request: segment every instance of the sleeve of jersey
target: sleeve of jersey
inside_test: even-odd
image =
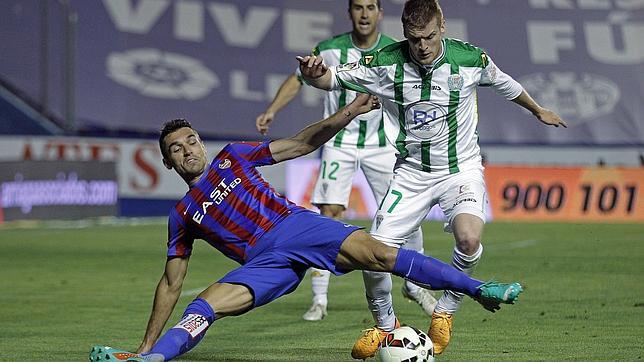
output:
[[[500,70],[488,56],[488,64],[482,71],[479,83],[480,86],[488,86],[495,90],[500,95],[509,100],[512,100],[516,98],[522,93],[523,89],[522,85],[510,76]]]
[[[275,163],[269,148],[270,141],[266,141],[261,143],[257,142],[247,142],[231,144],[230,146],[232,151],[236,153],[245,160],[255,166],[271,165]]]
[[[359,62],[352,62],[328,68],[331,70],[331,87],[333,90],[346,89],[362,93],[370,93],[375,95],[379,95],[379,77],[375,68],[366,67]]]
[[[187,231],[184,223],[177,213],[175,209],[172,209],[168,223],[167,257],[187,257],[191,255],[194,241],[194,239]]]

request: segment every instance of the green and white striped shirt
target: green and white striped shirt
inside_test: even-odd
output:
[[[520,84],[497,68],[484,51],[460,40],[445,38],[442,42],[442,53],[431,66],[423,66],[412,58],[407,41],[402,41],[381,49],[373,57],[331,68],[333,89],[341,88],[372,93],[381,99],[385,113],[386,134],[396,146],[399,162],[436,175],[452,174],[468,168],[481,166],[481,158],[477,130],[478,116],[476,86],[490,86],[498,93],[508,99],[519,97],[523,89]]]
[[[384,127],[383,110],[374,110],[356,118],[347,126],[336,134],[326,145],[345,148],[370,148],[383,147],[387,145]],[[321,42],[311,51],[315,55],[322,55],[324,62],[327,66],[334,66],[358,61],[365,56],[367,60],[379,49],[396,42],[396,40],[380,33],[374,46],[368,49],[362,49],[355,46],[352,40],[350,31]],[[329,117],[354,99],[357,94],[353,91],[339,88],[325,93],[324,108],[324,118]]]

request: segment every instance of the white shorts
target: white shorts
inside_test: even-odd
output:
[[[358,169],[362,170],[377,202],[384,196],[392,174],[395,161],[395,151],[392,147],[369,148],[362,149],[350,148],[339,148],[325,145],[323,148],[320,169],[311,202],[315,205],[328,204],[342,205],[346,209],[348,205],[354,176]]]
[[[403,165],[396,168],[387,193],[380,205],[373,222],[371,230],[371,235],[389,245],[403,245],[407,237],[418,228],[431,208],[436,204],[440,206],[446,217],[446,231],[450,231],[452,222],[457,215],[465,213],[480,217],[485,223],[487,198],[482,166],[451,175],[447,175],[435,178],[430,178],[428,173]]]

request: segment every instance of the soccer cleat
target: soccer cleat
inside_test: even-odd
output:
[[[145,360],[138,354],[131,353],[127,351],[123,350],[116,349],[108,346],[97,345],[92,347],[90,351],[89,358],[90,362],[101,361],[117,361],[138,362]]]
[[[443,312],[444,313],[433,312],[431,323],[428,333],[429,337],[433,343],[434,347],[434,354],[441,354],[447,346],[449,344],[452,332],[453,315]]]
[[[102,361],[127,362],[164,362],[164,357],[159,354],[154,354],[143,356],[123,350],[116,349],[108,346],[97,345],[92,347],[89,354],[89,361],[92,362]]]
[[[402,296],[410,301],[414,301],[419,304],[425,313],[429,316],[431,316],[437,303],[437,301],[434,297],[429,290],[422,288],[418,289],[417,293],[414,297],[403,284],[402,291]]]
[[[319,321],[326,317],[327,313],[327,306],[322,304],[314,303],[310,308],[308,311],[303,314],[302,318],[307,321]]]
[[[362,334],[353,346],[351,353],[352,358],[357,359],[361,359],[363,360],[375,356],[381,343],[389,333],[389,332],[383,330],[376,326],[362,331]],[[400,328],[400,323],[396,317],[394,329]]]
[[[501,303],[512,304],[517,300],[519,295],[523,290],[522,286],[518,283],[501,283],[490,281],[480,285],[477,289],[481,292],[473,298],[482,305],[486,309],[492,312],[494,312],[499,309]]]

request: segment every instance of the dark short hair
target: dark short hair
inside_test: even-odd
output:
[[[376,3],[377,3],[377,7],[380,9],[382,9],[381,0],[377,0]],[[349,10],[350,10],[353,2],[353,0],[349,0],[348,3]]]
[[[401,18],[402,24],[404,29],[422,29],[431,21],[436,17],[438,17],[439,24],[443,19],[443,15],[442,10],[437,0],[407,0],[404,5],[404,6]]]
[[[185,119],[179,118],[168,121],[164,123],[159,135],[159,146],[162,154],[164,158],[167,158],[167,152],[163,144],[163,140],[168,134],[172,133],[181,128],[185,128],[185,127],[193,129],[192,125]]]

